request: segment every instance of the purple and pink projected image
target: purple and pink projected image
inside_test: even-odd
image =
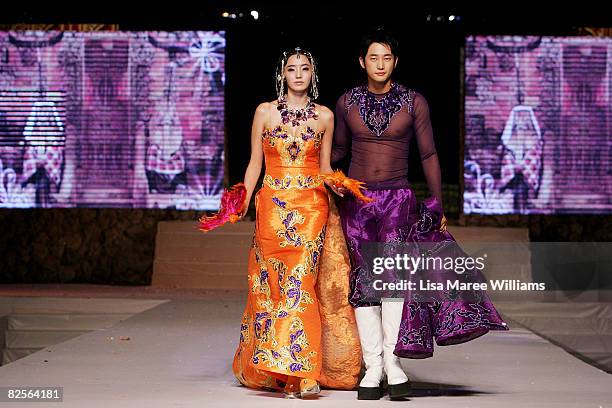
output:
[[[224,107],[225,37],[223,32],[66,32],[16,31],[0,33],[0,208],[59,207],[118,207],[133,208],[218,209],[224,175]]]
[[[472,36],[466,39],[465,66],[465,106],[464,213],[494,214],[515,213],[520,214],[611,213],[612,177],[610,168],[612,149],[612,39],[588,37],[558,37]]]

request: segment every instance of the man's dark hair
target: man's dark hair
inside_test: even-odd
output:
[[[369,48],[371,44],[376,43],[380,43],[388,45],[392,53],[395,57],[399,57],[399,44],[396,38],[387,30],[383,27],[378,27],[365,34],[362,38],[360,48],[360,57],[365,59]]]

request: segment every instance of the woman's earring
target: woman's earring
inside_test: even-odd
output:
[[[318,90],[316,82],[316,79],[313,77],[311,84],[311,93],[314,100],[315,98],[315,101],[318,97]]]
[[[284,95],[284,78],[281,74],[277,75],[277,93],[278,99],[282,98]]]

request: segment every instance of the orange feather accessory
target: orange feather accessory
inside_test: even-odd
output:
[[[367,190],[364,186],[365,183],[348,177],[340,170],[337,170],[333,172],[335,173],[323,175],[325,180],[331,182],[334,186],[339,188],[343,187],[347,189],[358,199],[366,203],[374,201],[374,199],[365,196],[362,192],[362,190]]]

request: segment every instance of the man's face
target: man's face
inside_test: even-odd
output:
[[[366,71],[368,76],[372,81],[379,82],[387,82],[396,66],[398,59],[392,53],[389,45],[381,43],[372,43],[369,47],[365,59],[360,57],[360,64]]]

